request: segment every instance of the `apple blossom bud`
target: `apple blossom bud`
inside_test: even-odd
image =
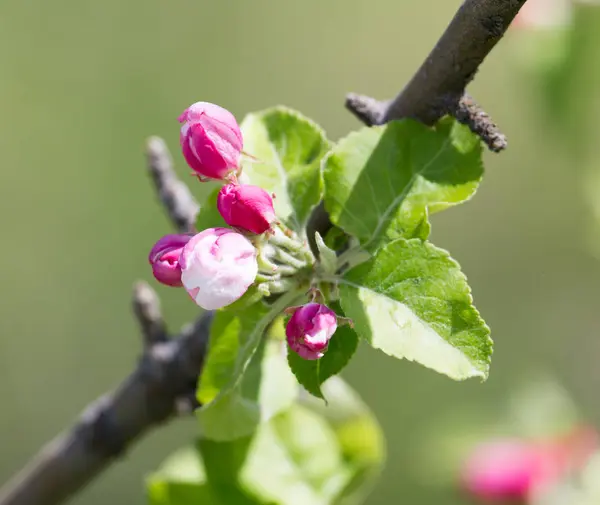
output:
[[[270,194],[260,187],[251,185],[244,185],[228,184],[222,187],[218,195],[217,204],[218,209],[225,222],[231,226],[243,229],[257,234],[261,234],[269,230],[276,218],[273,206],[273,200]]]
[[[482,503],[508,503],[522,504],[537,500],[568,474],[581,471],[598,448],[598,434],[594,428],[584,425],[576,425],[571,431],[560,436],[541,441],[532,441],[514,438],[499,438],[477,445],[463,466],[461,480],[463,489]]]
[[[309,303],[300,307],[296,308],[286,326],[286,331],[287,341],[291,349],[303,358],[309,360],[314,360],[322,357],[327,349],[329,341],[337,328],[337,317],[334,311],[330,309],[326,306],[318,303]]]
[[[569,458],[570,449],[554,441],[539,443],[516,439],[497,439],[477,446],[467,461],[463,469],[462,482],[463,488],[472,496],[485,503],[495,502],[523,504],[544,492],[560,479],[569,465]]]
[[[242,134],[235,118],[230,112],[219,106],[206,102],[197,102],[186,109],[178,119],[183,124],[181,128],[180,140],[184,157],[191,168],[200,176],[206,178],[223,180],[229,173],[238,171],[243,143]]]
[[[258,270],[256,249],[246,237],[230,229],[224,228],[210,228],[194,236],[185,246],[180,259],[180,263],[182,272],[181,279],[185,288],[194,301],[201,307],[208,310],[213,310],[229,305],[241,297],[255,280]]]
[[[179,260],[184,247],[192,237],[192,235],[186,234],[170,234],[161,238],[152,248],[149,254],[149,262],[152,266],[153,274],[158,281],[163,284],[176,287],[182,286],[181,277],[181,270]]]

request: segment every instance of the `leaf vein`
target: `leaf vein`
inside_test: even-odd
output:
[[[448,137],[437,152],[432,156],[428,162],[423,164],[420,170],[416,171],[411,168],[412,176],[403,188],[401,192],[394,198],[383,214],[379,215],[378,211],[378,223],[374,231],[371,236],[366,242],[364,246],[367,247],[372,241],[376,239],[381,231],[381,229],[386,222],[390,215],[405,199],[417,178],[427,170],[438,158],[446,149],[450,141],[450,137]]]

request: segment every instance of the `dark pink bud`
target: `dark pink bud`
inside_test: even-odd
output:
[[[149,262],[152,266],[153,274],[158,281],[163,284],[176,287],[182,286],[181,277],[181,269],[179,261],[183,249],[193,235],[185,234],[170,234],[161,238],[152,248],[149,254]]]
[[[329,341],[337,328],[337,317],[334,311],[324,305],[316,303],[310,303],[297,308],[287,323],[286,330],[287,342],[291,349],[303,358],[309,360],[314,360],[322,357],[327,349]]]
[[[250,231],[257,234],[261,234],[270,229],[272,224],[276,219],[271,195],[263,189],[257,186],[227,184],[220,190],[217,201],[217,206],[220,213],[225,221],[228,225]]]
[[[243,143],[242,134],[235,118],[230,112],[223,108],[207,102],[197,102],[186,109],[178,119],[182,124],[180,138],[183,154],[190,167],[199,175],[206,178],[222,180],[229,174],[238,170]]]

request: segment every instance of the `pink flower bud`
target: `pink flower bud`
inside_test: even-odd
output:
[[[310,360],[318,359],[322,357],[327,349],[329,341],[337,328],[337,317],[334,311],[324,305],[316,303],[309,303],[296,309],[287,324],[286,329],[287,341],[291,349],[305,359]]]
[[[270,229],[271,225],[276,219],[271,195],[261,188],[257,186],[249,185],[241,185],[227,184],[220,190],[217,201],[217,207],[225,222],[231,226],[237,227],[260,235]]]
[[[531,441],[516,439],[497,439],[478,445],[468,458],[462,470],[462,488],[483,503],[511,503],[520,504],[537,499],[567,475],[581,470],[587,463],[598,447],[598,433],[592,428],[584,425],[575,427],[571,431],[561,436],[542,441]]]
[[[181,270],[179,260],[184,247],[192,237],[192,235],[182,234],[183,235],[170,234],[161,238],[152,248],[149,254],[149,262],[152,266],[153,274],[158,281],[163,284],[176,287],[182,286],[181,277]]]
[[[482,444],[476,448],[467,461],[463,469],[462,483],[465,490],[479,500],[492,502],[504,500],[510,503],[520,503],[526,501],[532,491],[542,480],[546,480],[546,474],[552,471],[552,461],[546,461],[546,455],[534,445],[524,441],[507,439],[489,442]]]
[[[206,102],[197,102],[186,109],[178,119],[182,123],[180,140],[184,157],[189,165],[198,175],[212,179],[224,179],[229,173],[238,170],[243,143],[242,134],[235,118],[230,112],[219,106]]]
[[[247,238],[232,230],[224,228],[210,228],[194,236],[185,246],[180,259],[180,263],[182,272],[181,279],[185,288],[196,303],[201,307],[208,310],[214,310],[228,305],[240,298],[254,281],[258,271],[258,267],[255,248]]]

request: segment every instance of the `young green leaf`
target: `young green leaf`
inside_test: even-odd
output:
[[[299,294],[292,292],[284,295],[270,307],[260,303],[239,311],[218,311],[212,326],[208,352],[198,386],[197,396],[203,406],[196,412],[206,437],[218,440],[226,440],[248,435],[254,430],[259,422],[264,421],[293,402],[297,392],[297,383],[286,364],[280,342],[274,342],[261,352],[257,353],[268,325],[281,313],[283,309],[297,300]]]
[[[362,245],[373,251],[384,243],[397,238],[427,238],[429,231],[428,213],[434,213],[468,200],[475,192],[483,173],[480,142],[466,127],[449,118],[445,118],[432,129],[410,119],[392,122],[380,127],[362,129],[341,140],[333,149],[324,164],[324,199],[331,221],[348,233],[359,238]]]
[[[346,272],[340,282],[340,294],[341,304],[347,316],[353,319],[357,333],[375,347],[394,357],[409,359],[457,380],[462,380],[471,377],[487,377],[492,349],[489,329],[473,305],[469,285],[458,265],[447,252],[419,239],[398,239],[384,247],[370,260]]]
[[[197,392],[197,399],[201,404],[206,405],[213,401],[216,397],[231,381],[236,371],[243,365],[236,361],[241,348],[246,342],[260,339],[264,330],[261,326],[265,326],[269,322],[263,321],[268,313],[268,308],[263,304],[257,304],[252,310],[238,311],[225,310],[216,312],[210,331],[209,346],[198,385]],[[256,328],[260,335],[254,333]]]
[[[203,505],[224,505],[214,497],[209,488],[202,459],[196,448],[192,447],[176,451],[161,465],[160,469],[148,477],[146,481],[146,489],[149,505],[183,505],[199,503]]]
[[[216,441],[202,437],[194,446],[175,452],[147,482],[147,490],[151,505],[307,505],[346,505],[362,502],[380,472],[384,456],[383,435],[373,415],[352,389],[340,377],[333,377],[322,386],[331,401],[329,406],[309,395],[259,426],[253,435],[229,441]]]
[[[308,407],[314,412],[322,416],[334,430],[344,459],[351,467],[352,475],[348,482],[335,501],[335,505],[362,503],[376,482],[382,470],[385,458],[385,442],[384,435],[374,415],[358,394],[339,376],[334,376],[325,382],[322,386],[323,393],[329,400],[327,405],[315,397],[307,394],[301,396],[301,404]]]
[[[329,343],[328,348],[323,357],[317,360],[307,360],[302,358],[288,347],[288,362],[291,369],[299,383],[309,392],[319,398],[325,399],[320,387],[326,380],[340,372],[346,366],[357,349],[358,343],[358,335],[348,326],[340,326],[336,331]]]
[[[271,341],[261,347],[254,355],[239,385],[219,395],[208,405],[197,412],[204,437],[219,441],[232,440],[247,436],[256,430],[258,425],[265,422],[281,411],[286,409],[296,400],[298,392],[297,382],[285,362],[283,346],[281,342]]]
[[[293,110],[283,107],[275,107],[246,116],[241,125],[244,141],[244,150],[257,159],[244,161],[243,172],[251,184],[257,185],[276,195],[274,206],[278,217],[297,232],[301,233],[311,211],[319,202],[322,196],[321,160],[328,151],[330,146],[322,129],[312,121]]]
[[[333,505],[337,496],[352,475],[352,468],[342,460],[340,447],[335,433],[324,419],[305,407],[294,405],[258,428],[251,442],[246,438],[228,442],[217,442],[210,440],[202,440],[199,445],[209,481],[219,498],[233,505],[248,503],[253,498],[274,505]],[[232,494],[231,485],[240,490]]]

